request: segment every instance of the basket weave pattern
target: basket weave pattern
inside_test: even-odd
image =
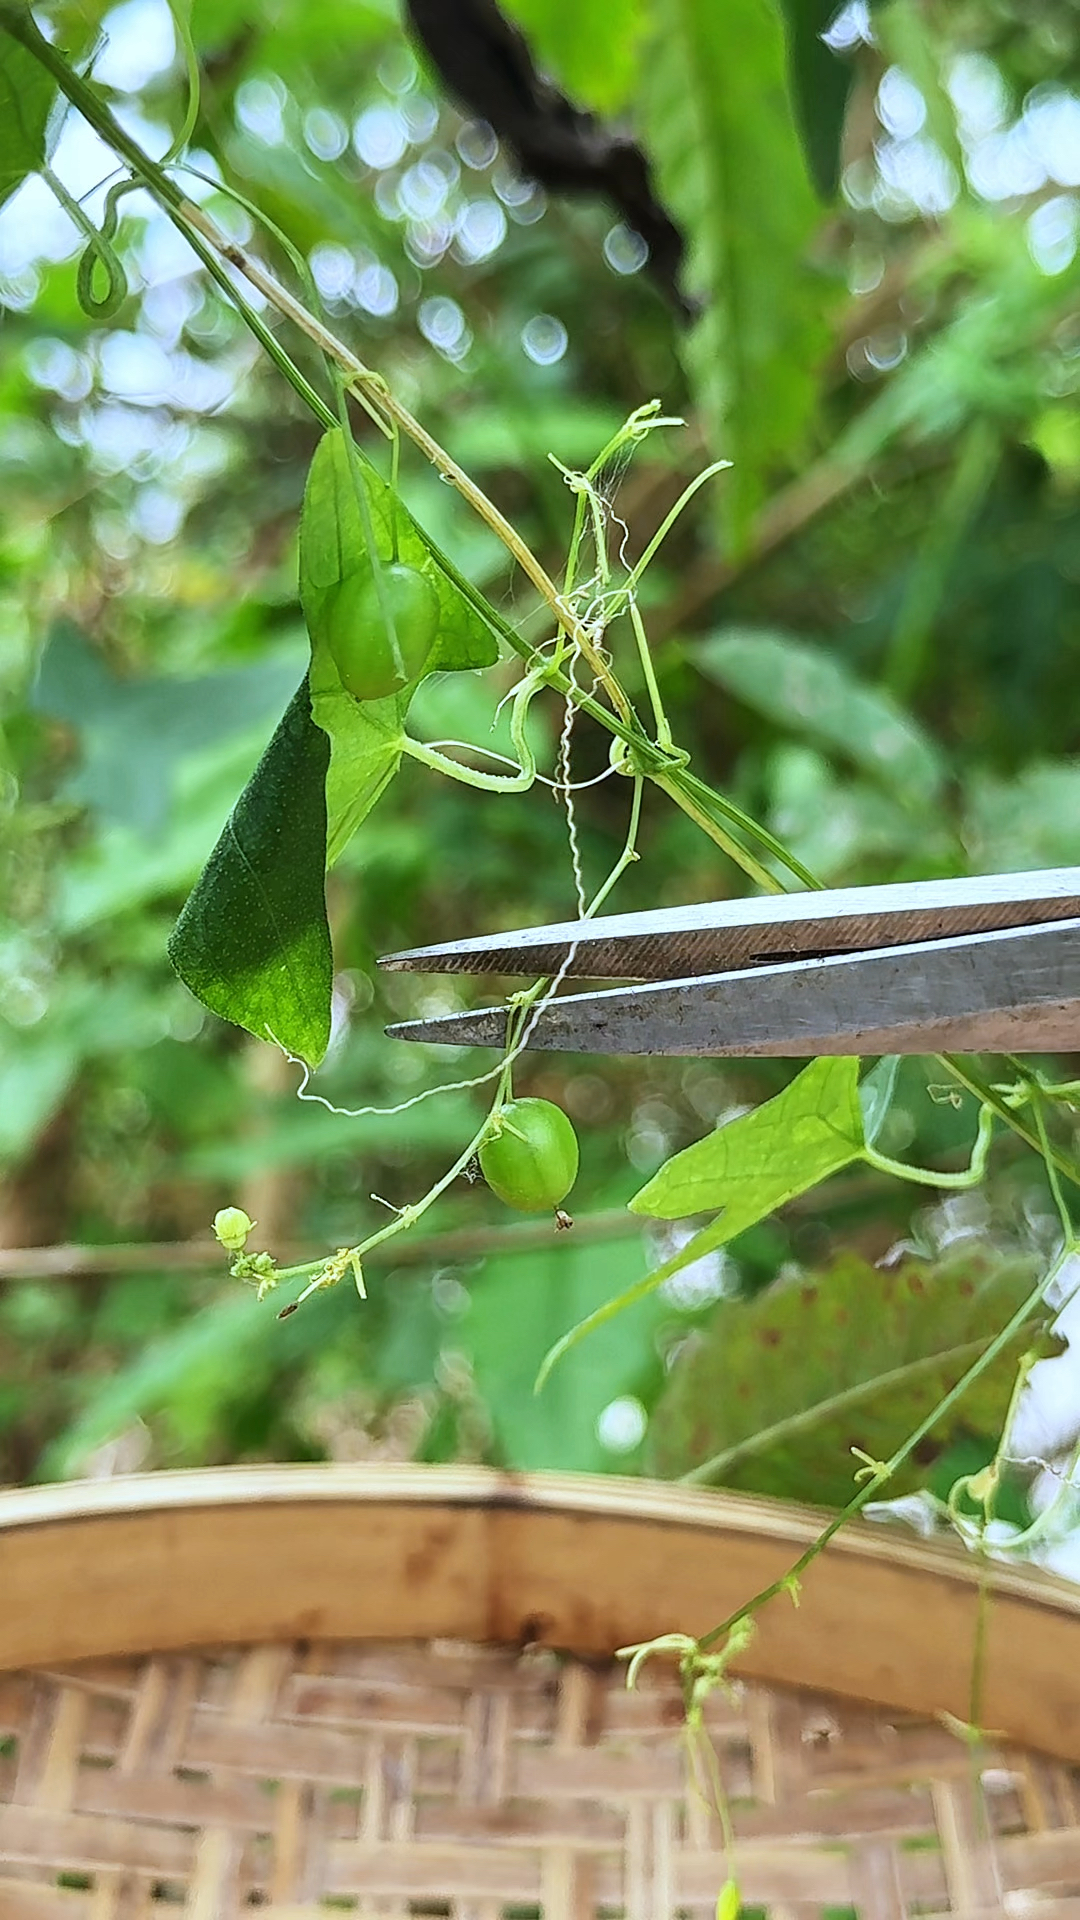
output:
[[[733,1869],[745,1902],[779,1920],[841,1912],[865,1920],[906,1920],[911,1914],[1080,1916],[1080,1794],[1071,1768],[1016,1751],[980,1754],[981,1784],[966,1746],[944,1727],[798,1692],[748,1683],[710,1699],[706,1716],[735,1823],[735,1861],[725,1859],[717,1820],[693,1786],[674,1678],[655,1664],[628,1695],[622,1666],[603,1671],[552,1656],[440,1643],[394,1647],[354,1644],[281,1645],[73,1665],[69,1670],[0,1675],[0,1915],[3,1920],[128,1920],[171,1912],[222,1920],[259,1908],[274,1920],[301,1920],[339,1910],[387,1920],[423,1915],[482,1920],[714,1920],[718,1888]]]

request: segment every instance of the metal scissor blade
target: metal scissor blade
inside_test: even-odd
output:
[[[851,953],[1080,916],[1080,867],[1037,872],[832,890],[734,900],[555,924],[486,938],[474,938],[392,954],[379,961],[388,970],[545,975],[559,972],[591,978],[673,980],[818,954]]]
[[[760,969],[558,997],[546,1008],[528,1042],[530,1048],[613,1054],[793,1057],[848,1054],[1047,1051],[1080,1051],[1080,916],[1070,920],[847,955],[789,962]],[[506,1044],[507,1013],[505,1007],[400,1024],[386,1030],[397,1038],[500,1047]]]

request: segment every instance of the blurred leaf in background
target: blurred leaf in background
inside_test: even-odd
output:
[[[656,1408],[651,1435],[652,1464],[663,1476],[688,1473],[709,1483],[840,1507],[856,1492],[854,1446],[872,1460],[886,1460],[941,1400],[1029,1293],[1037,1275],[1032,1262],[990,1261],[961,1253],[932,1266],[907,1262],[885,1273],[848,1254],[821,1272],[792,1277],[748,1304],[723,1303],[700,1336],[691,1339],[676,1377]],[[929,1435],[918,1457],[889,1483],[890,1497],[924,1483],[929,1465],[962,1434],[993,1434],[1003,1422],[1013,1390],[1017,1360],[1032,1338],[1026,1326],[973,1387],[961,1405]]]

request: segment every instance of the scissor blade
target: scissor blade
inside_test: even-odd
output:
[[[862,954],[817,958],[697,978],[556,997],[545,1010],[528,1042],[530,1048],[613,1054],[798,1057],[815,1055],[957,1052],[1080,1051],[1080,919],[890,948]],[[507,1013],[505,1007],[400,1024],[387,1031],[401,1039],[502,1047],[507,1041]]]
[[[864,951],[1080,916],[1080,867],[1038,872],[812,892],[727,901],[563,923],[420,948],[386,956],[379,963],[390,971],[553,974],[557,972],[593,978],[664,980],[714,973],[818,954]]]

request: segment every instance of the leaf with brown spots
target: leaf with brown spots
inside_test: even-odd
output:
[[[884,1271],[848,1254],[809,1280],[774,1286],[750,1303],[722,1302],[704,1331],[680,1354],[651,1422],[652,1465],[667,1477],[711,1467],[700,1476],[712,1483],[839,1508],[855,1492],[853,1445],[875,1458],[888,1458],[962,1376],[1030,1292],[1037,1275],[1031,1262],[969,1251],[936,1264],[910,1262]],[[1007,1411],[1019,1355],[1033,1343],[1033,1323],[1028,1323],[929,1438],[929,1451],[888,1485],[890,1498],[924,1482],[927,1468],[960,1433],[997,1434]]]

